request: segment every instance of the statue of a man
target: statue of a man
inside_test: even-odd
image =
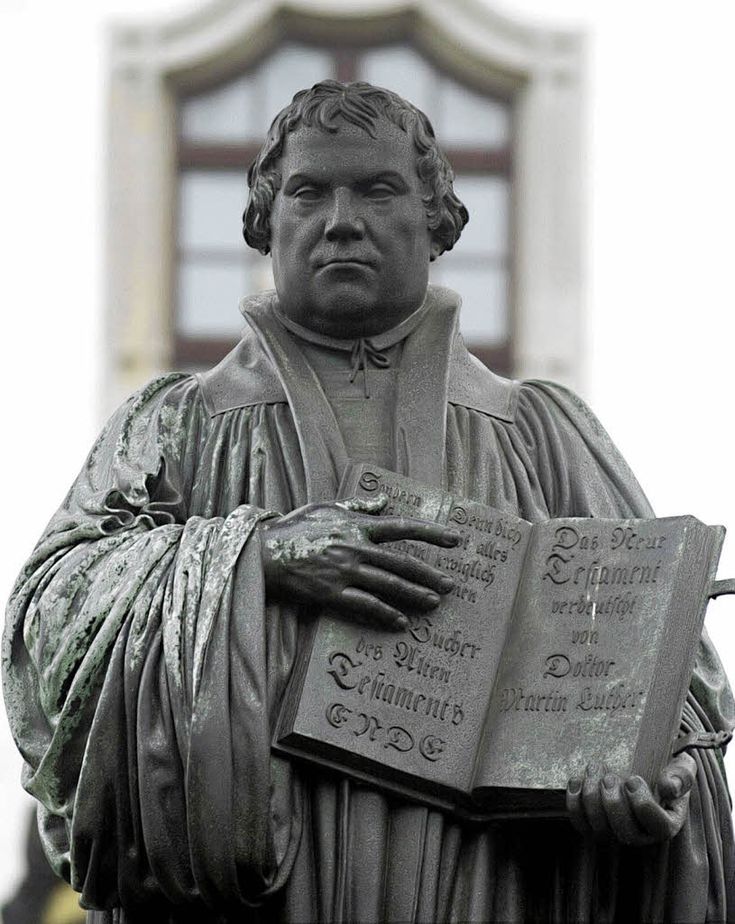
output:
[[[383,516],[379,505],[335,502],[346,460],[374,462],[537,522],[555,516],[651,516],[643,491],[597,421],[577,397],[552,383],[503,381],[468,355],[457,329],[458,296],[428,286],[429,263],[457,241],[468,215],[452,190],[452,174],[425,116],[395,94],[371,86],[327,81],[301,93],[276,118],[251,172],[244,231],[247,243],[272,256],[276,291],[243,301],[247,331],[236,349],[208,374],[163,376],[136,393],[111,419],[15,585],[4,646],[5,694],[14,734],[25,759],[24,785],[40,802],[40,826],[47,855],[100,922],[175,921],[725,921],[735,916],[733,832],[721,755],[709,750],[669,763],[653,792],[639,777],[622,780],[598,766],[569,782],[567,818],[474,824],[319,770],[311,770],[270,753],[272,730],[299,645],[299,631],[315,605],[357,619],[400,625],[407,611],[431,610],[452,585],[442,573],[392,551],[384,542],[403,537],[451,547],[459,537],[443,526]],[[682,719],[684,730],[729,730],[735,723],[733,702],[716,654],[703,638]]]

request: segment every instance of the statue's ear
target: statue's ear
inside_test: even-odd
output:
[[[430,247],[430,262],[435,261],[438,256],[440,256],[444,249],[441,243],[433,236]]]

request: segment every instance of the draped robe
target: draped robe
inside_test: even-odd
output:
[[[18,578],[10,603],[3,651],[5,696],[14,735],[24,758],[24,785],[38,800],[43,844],[56,869],[81,893],[91,921],[580,921],[735,921],[731,809],[720,752],[696,751],[698,771],[684,828],[672,841],[651,847],[626,848],[581,838],[564,819],[469,824],[317,769],[312,771],[270,753],[271,732],[299,643],[300,609],[266,601],[258,526],[264,517],[334,497],[346,454],[334,416],[304,355],[273,319],[273,294],[246,301],[249,327],[237,349],[209,374],[163,376],[137,393],[109,420],[68,495]],[[535,522],[554,516],[650,516],[651,510],[636,480],[596,419],[575,394],[547,382],[514,383],[498,378],[469,356],[456,330],[457,298],[446,290],[429,289],[427,319],[406,339],[398,382],[395,432],[398,470]],[[681,729],[722,730],[735,724],[732,698],[716,654],[705,636],[700,644]]]

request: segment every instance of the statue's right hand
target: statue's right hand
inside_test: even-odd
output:
[[[422,612],[436,608],[442,595],[451,591],[454,582],[445,572],[400,552],[382,547],[382,543],[405,539],[451,548],[463,541],[456,531],[438,524],[411,518],[379,515],[386,503],[385,497],[372,500],[353,499],[341,502],[309,504],[283,516],[261,523],[261,541],[267,594],[275,599],[321,606],[340,615],[399,629],[407,624],[406,611]]]

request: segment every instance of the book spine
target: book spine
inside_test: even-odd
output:
[[[539,530],[532,525],[523,543],[521,552],[523,559],[508,619],[506,625],[500,652],[488,697],[482,731],[473,759],[472,790],[479,784],[484,772],[487,761],[494,759],[492,744],[493,724],[490,714],[490,706],[496,696],[496,690],[505,683],[507,675],[513,671],[511,651],[522,650],[523,643],[518,630],[517,620],[529,606],[524,606],[524,597],[527,593],[530,582],[528,573],[533,547],[538,542]]]
[[[314,617],[299,633],[298,651],[297,659],[284,694],[274,736],[276,741],[292,732],[307,673],[308,666],[311,659],[314,642],[318,627],[318,619]]]

